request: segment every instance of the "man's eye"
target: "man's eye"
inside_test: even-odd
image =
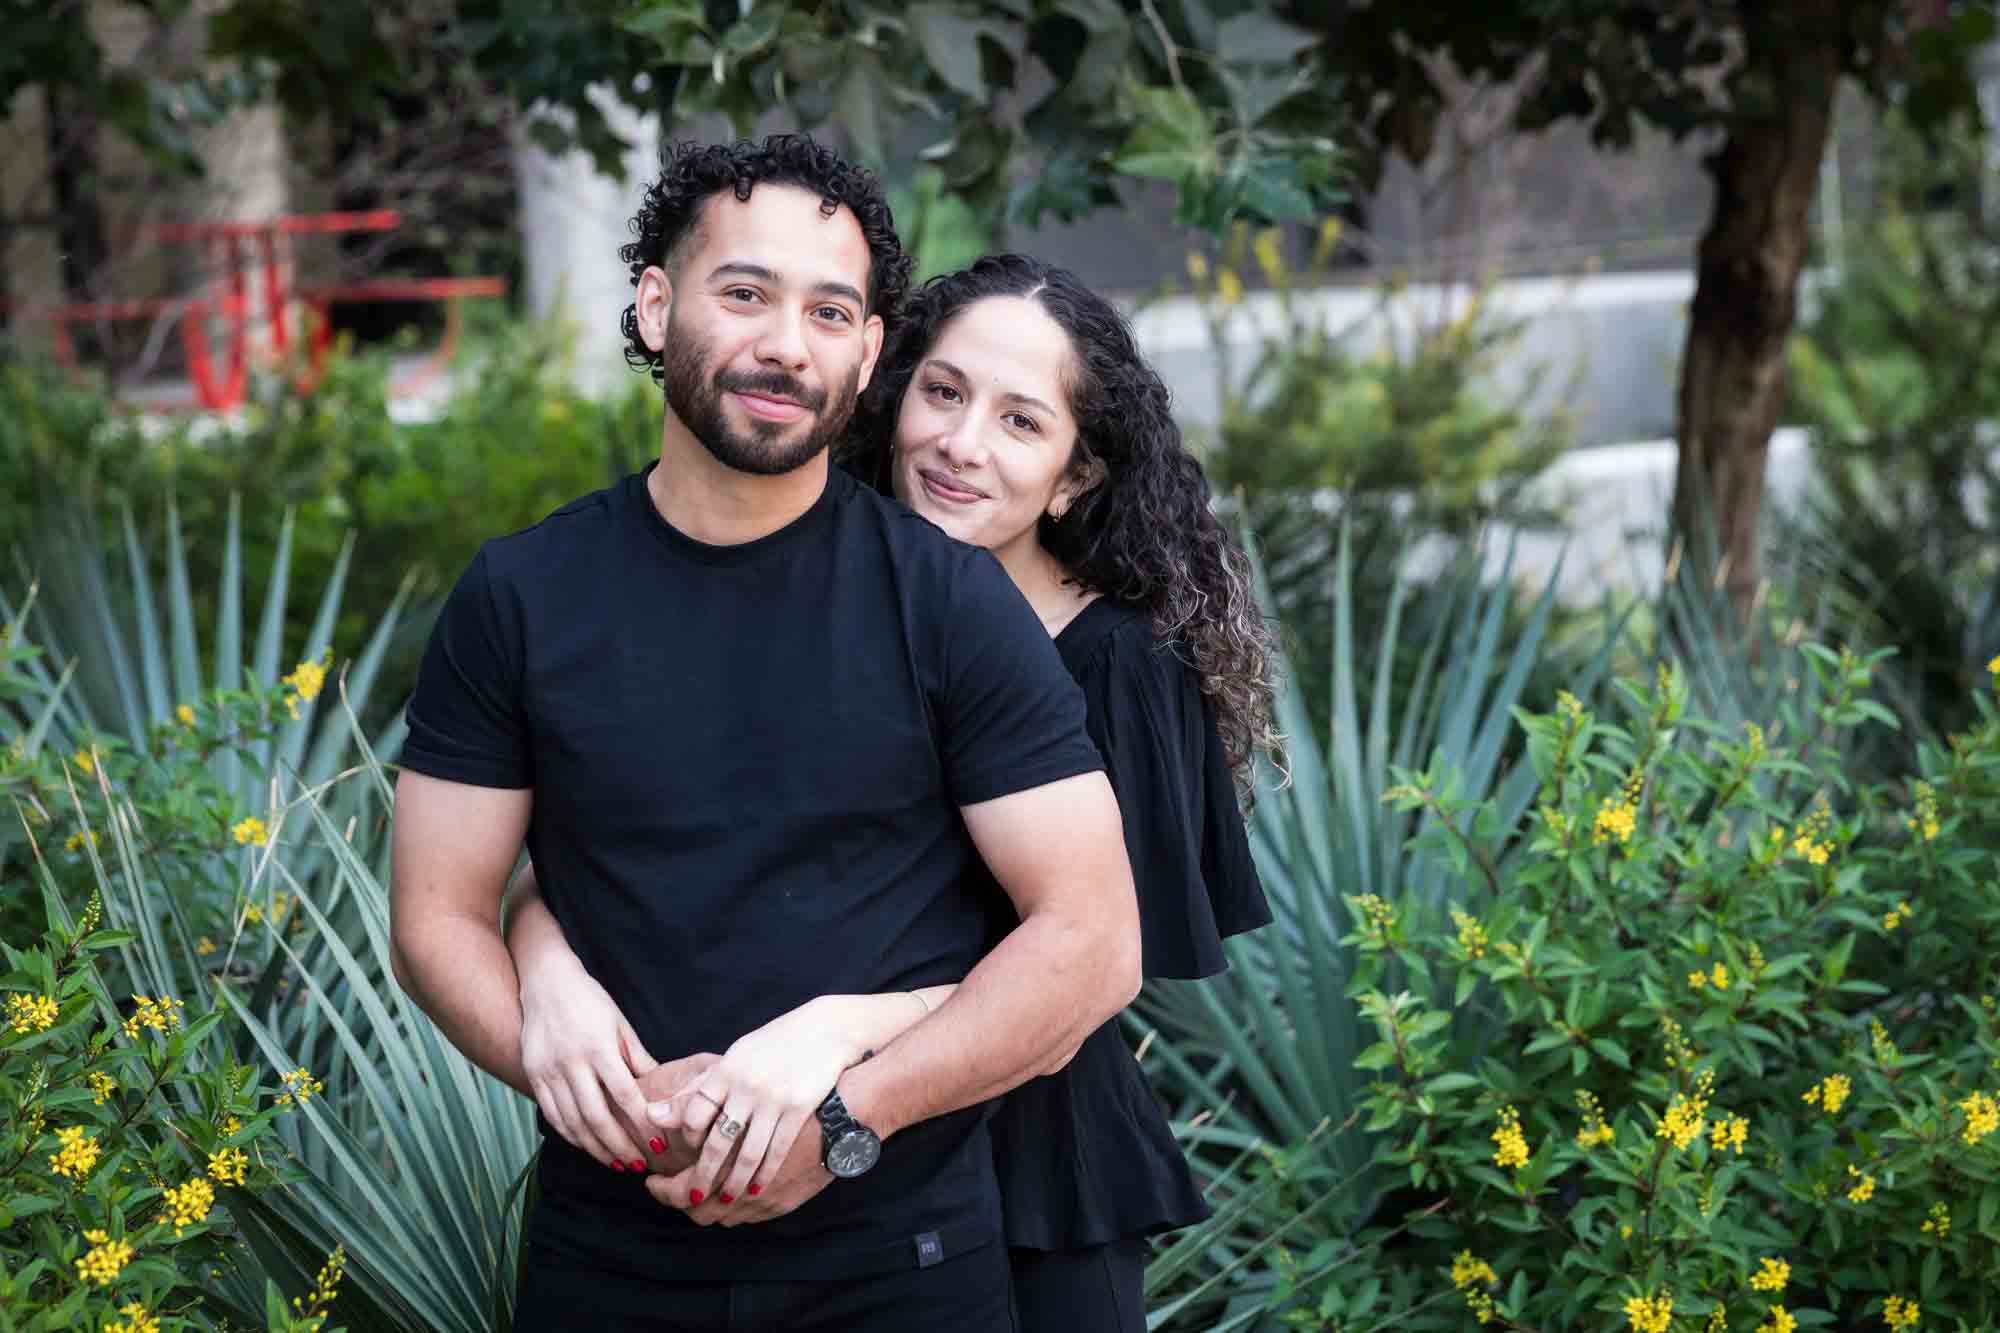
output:
[[[816,313],[822,317],[835,322],[851,322],[846,311],[838,307],[830,306],[822,306]]]
[[[725,296],[732,299],[753,300],[759,299],[759,295],[755,289],[740,286],[729,288],[724,291]]]

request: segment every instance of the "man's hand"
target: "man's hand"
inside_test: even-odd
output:
[[[792,1148],[768,1185],[761,1186],[755,1196],[738,1198],[728,1205],[704,1193],[698,1202],[692,1197],[698,1188],[694,1182],[701,1169],[693,1164],[672,1174],[649,1174],[645,1186],[657,1201],[685,1212],[696,1224],[732,1226],[769,1220],[786,1214],[803,1205],[836,1179],[821,1164],[822,1136],[817,1117],[810,1117],[795,1139]],[[677,1147],[682,1136],[676,1133]]]

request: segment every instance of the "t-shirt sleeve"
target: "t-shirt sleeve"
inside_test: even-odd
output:
[[[1102,761],[1086,733],[1083,697],[1032,609],[996,561],[984,551],[970,551],[958,562],[948,596],[948,610],[938,623],[942,632],[942,691],[937,707],[940,752],[946,788],[955,804],[966,806],[1103,768]]]
[[[1267,923],[1271,915],[1250,856],[1242,818],[1213,718],[1195,677],[1172,651],[1159,647],[1150,634],[1122,632],[1114,636],[1085,684],[1094,735],[1119,802],[1128,852],[1139,894],[1146,975],[1189,978],[1211,975],[1226,968],[1221,939]]]
[[[433,630],[419,672],[417,685],[406,711],[408,734],[400,756],[403,766],[426,775],[476,786],[517,789],[535,785],[521,690],[521,638],[517,617],[504,614],[492,580],[487,553],[483,547],[451,592]]]

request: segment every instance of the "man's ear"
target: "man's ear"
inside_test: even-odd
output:
[[[649,350],[659,353],[664,347],[673,298],[672,278],[660,266],[649,266],[640,274],[635,299],[635,311],[638,333]]]
[[[871,380],[884,340],[884,323],[879,315],[870,315],[864,322],[862,329],[864,344],[863,358],[857,385],[857,391],[866,389]]]

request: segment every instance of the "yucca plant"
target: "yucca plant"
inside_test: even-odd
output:
[[[1263,770],[1250,826],[1252,850],[1276,919],[1271,928],[1227,942],[1231,971],[1201,983],[1149,983],[1129,1021],[1147,1033],[1155,1084],[1180,1122],[1218,1213],[1156,1255],[1147,1275],[1152,1327],[1227,1328],[1255,1326],[1287,1275],[1279,1256],[1301,1248],[1319,1268],[1355,1261],[1355,1233],[1395,1184],[1372,1169],[1370,1133],[1359,1115],[1369,1077],[1354,1061],[1373,1036],[1346,993],[1354,959],[1339,939],[1353,929],[1342,896],[1378,895],[1432,919],[1483,890],[1479,872],[1409,844],[1437,815],[1399,812],[1384,801],[1394,769],[1441,768],[1457,773],[1464,796],[1495,800],[1501,829],[1518,827],[1536,788],[1532,772],[1506,762],[1513,710],[1547,643],[1557,576],[1534,598],[1519,637],[1503,648],[1512,559],[1491,584],[1479,580],[1476,562],[1423,591],[1422,621],[1437,628],[1423,646],[1415,681],[1397,708],[1393,661],[1410,605],[1410,585],[1398,584],[1368,660],[1358,651],[1347,594],[1356,579],[1351,543],[1343,532],[1336,559],[1329,734],[1322,745],[1310,722],[1304,682],[1284,667],[1277,719],[1287,738],[1289,778]],[[1571,689],[1588,695],[1610,661],[1615,623]],[[1250,556],[1263,595],[1263,568],[1253,543]]]
[[[53,816],[81,824],[71,851],[86,864],[71,893],[100,895],[108,923],[134,937],[111,956],[132,991],[185,1003],[191,1017],[219,1005],[231,1015],[191,1057],[196,1066],[223,1067],[232,1057],[278,1073],[306,1069],[322,1090],[281,1126],[299,1176],[288,1189],[230,1201],[252,1262],[208,1293],[217,1314],[255,1323],[266,1276],[302,1292],[334,1243],[345,1245],[350,1271],[337,1320],[356,1330],[506,1328],[519,1238],[517,1190],[534,1145],[531,1106],[466,1063],[396,987],[386,960],[389,787],[382,766],[402,740],[400,721],[369,743],[356,720],[402,609],[400,596],[322,699],[295,670],[291,690],[280,685],[292,525],[287,517],[246,661],[240,507],[231,504],[212,643],[200,653],[182,533],[170,502],[162,588],[154,588],[135,525],[125,516],[126,586],[120,590],[87,531],[45,554],[54,578],[16,608],[0,597],[16,643],[32,629],[48,651],[21,660],[29,694],[0,702],[0,740],[56,768],[71,809]],[[222,792],[216,799],[257,821],[224,850],[177,859],[123,774],[161,785],[158,753],[182,745],[183,706],[208,721],[262,693],[269,728],[217,736],[199,781]],[[351,545],[319,599],[303,658],[323,664],[338,613]],[[230,932],[221,948],[204,934],[206,904],[172,885],[210,885],[226,902]],[[47,864],[22,868],[47,879]]]

